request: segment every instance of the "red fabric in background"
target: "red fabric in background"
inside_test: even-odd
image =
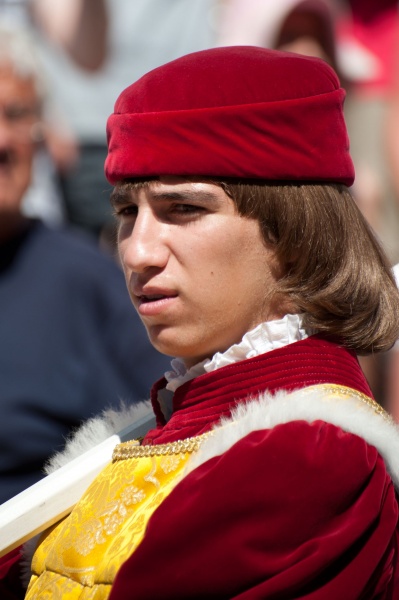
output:
[[[223,455],[209,460],[185,478],[162,503],[150,520],[144,541],[122,567],[111,591],[110,600],[197,599],[209,598],[251,600],[269,599],[334,600],[386,600],[394,598],[392,587],[396,562],[398,509],[392,482],[377,451],[360,438],[319,420],[311,424],[297,421],[267,430],[252,432]]]
[[[367,96],[386,96],[391,93],[398,67],[397,60],[399,33],[399,6],[397,0],[348,0],[350,10],[342,14],[338,20],[337,29],[338,39],[345,41],[355,41],[372,54],[378,63],[378,72],[374,75],[352,81],[351,85],[354,91]]]

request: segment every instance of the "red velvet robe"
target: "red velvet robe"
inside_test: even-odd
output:
[[[375,448],[359,437],[320,420],[310,423],[300,420],[248,434],[226,452],[207,461],[185,477],[157,509],[150,520],[144,540],[128,561],[121,568],[111,591],[110,600],[145,599],[236,599],[377,600],[399,598],[397,575],[398,551],[398,504],[393,484],[383,460]],[[163,443],[203,433],[224,414],[228,414],[234,402],[263,391],[291,390],[319,383],[334,383],[348,386],[372,396],[354,355],[314,335],[308,339],[202,376],[178,388],[174,400],[174,415],[165,423],[154,393],[153,402],[159,425],[146,436],[145,443]]]
[[[295,420],[273,427],[250,432],[225,452],[206,461],[185,477],[163,502],[150,519],[145,536],[139,547],[120,569],[111,591],[110,600],[215,598],[222,599],[391,600],[399,598],[398,573],[398,504],[392,480],[377,449],[359,436],[319,419],[313,421]],[[162,380],[154,389],[152,398],[158,426],[147,434],[145,443],[164,443],[206,432],[224,415],[229,415],[235,404],[261,392],[289,391],[320,383],[344,385],[372,396],[354,354],[316,335],[308,339],[201,376],[183,385],[175,392],[173,417],[166,424],[157,401],[157,390],[166,383]]]

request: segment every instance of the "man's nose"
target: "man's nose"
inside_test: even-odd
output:
[[[133,271],[138,273],[143,272],[151,268],[162,268],[166,265],[169,253],[165,237],[167,225],[157,220],[150,210],[144,211],[139,211],[134,226],[129,236],[120,246],[121,251],[120,255],[123,265]]]

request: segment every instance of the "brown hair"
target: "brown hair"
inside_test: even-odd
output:
[[[305,313],[306,325],[329,337],[336,338],[344,345],[362,355],[389,349],[399,336],[399,294],[386,256],[353,199],[347,187],[339,184],[272,184],[268,182],[216,181],[234,201],[240,214],[258,220],[265,241],[275,247],[277,258],[281,261],[285,275],[280,279],[277,291],[287,295],[298,310]]]
[[[240,215],[259,221],[265,243],[274,247],[284,274],[278,283],[276,293],[288,299],[293,311],[305,313],[305,325],[328,337],[335,339],[358,354],[366,354],[388,350],[399,337],[399,293],[387,257],[360,211],[346,186],[338,184],[303,184],[295,182],[277,184],[266,181],[204,179],[200,180],[220,185],[235,204]],[[143,188],[156,178],[139,180],[127,180],[118,184],[116,190]]]

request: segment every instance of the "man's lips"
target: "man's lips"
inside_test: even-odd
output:
[[[166,308],[174,299],[178,297],[178,293],[175,290],[163,288],[147,287],[145,286],[141,287],[137,286],[133,289],[133,293],[136,299],[135,303],[140,314],[149,316],[160,312]]]
[[[178,294],[176,290],[171,288],[164,287],[151,285],[134,285],[132,291],[135,297],[144,302],[149,302],[158,300],[163,298],[176,297]]]
[[[161,300],[172,298],[176,297],[178,295],[176,295],[152,294],[154,295],[140,295],[138,298],[141,303],[146,303],[155,302]]]

